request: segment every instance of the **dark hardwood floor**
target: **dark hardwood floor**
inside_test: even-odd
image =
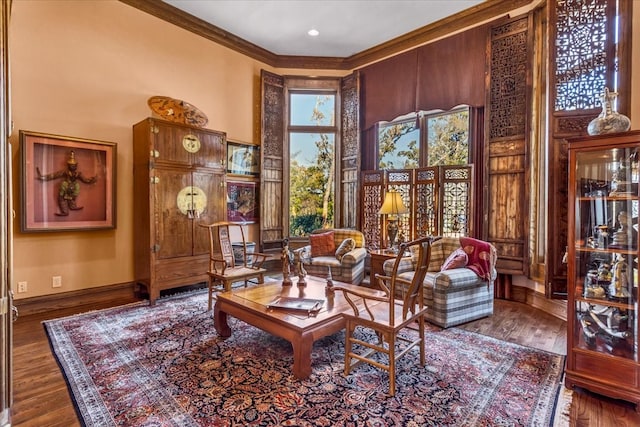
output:
[[[115,304],[103,304],[53,311],[48,313],[21,317],[14,323],[13,352],[14,370],[13,374],[14,400],[12,407],[13,426],[36,427],[63,427],[80,426],[64,379],[51,351],[41,321],[107,307]],[[565,322],[544,312],[520,303],[496,299],[493,316],[463,325],[464,329],[556,353],[566,354],[566,327]],[[632,404],[599,396],[584,390],[575,391],[571,408],[571,426],[585,427],[640,426],[640,417]],[[117,304],[129,302],[120,299]]]

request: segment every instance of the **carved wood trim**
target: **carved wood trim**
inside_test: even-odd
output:
[[[567,298],[567,266],[561,262],[568,237],[568,159],[566,138],[585,135],[588,123],[600,113],[597,79],[603,79],[606,86],[613,87],[613,73],[617,68],[619,85],[618,110],[624,114],[629,113],[631,92],[630,71],[631,67],[630,54],[632,2],[619,2],[620,9],[618,57],[619,63],[615,63],[615,47],[614,43],[615,25],[615,0],[594,0],[588,3],[558,1],[549,3],[547,10],[550,33],[549,72],[549,121],[548,138],[549,143],[548,228],[546,247],[546,295],[550,298]],[[593,75],[591,85],[583,85],[578,89],[568,83],[575,80],[575,75]],[[576,16],[581,16],[581,26],[578,30],[573,24]],[[580,52],[586,51],[599,53],[580,56]],[[581,7],[589,7],[589,13],[579,12]],[[590,37],[580,37],[587,31]],[[567,48],[567,41],[571,41],[571,49]]]
[[[340,100],[341,104],[341,130],[340,162],[340,170],[341,178],[337,189],[341,194],[341,207],[337,225],[343,228],[358,228],[358,208],[359,194],[358,179],[361,166],[360,155],[360,131],[359,127],[360,97],[360,89],[359,72],[355,72],[341,80]]]
[[[486,176],[487,192],[491,197],[483,197],[487,201],[485,216],[487,220],[482,234],[495,245],[498,252],[497,272],[507,274],[528,274],[529,264],[528,238],[529,232],[529,164],[528,159],[530,106],[532,73],[531,69],[532,53],[532,16],[526,15],[500,23],[492,28],[489,43],[489,79],[487,85],[486,144]]]
[[[284,236],[283,192],[284,172],[284,161],[283,157],[284,141],[284,126],[285,96],[284,77],[262,70],[261,75],[261,168],[260,193],[261,197],[260,210],[260,237],[262,250],[277,249]]]

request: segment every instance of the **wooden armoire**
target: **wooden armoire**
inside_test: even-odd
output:
[[[133,126],[134,152],[134,226],[135,281],[148,290],[150,304],[154,304],[161,290],[207,281],[209,245],[206,229],[198,225],[224,220],[226,216],[225,162],[226,156],[226,133],[153,118],[147,118]]]

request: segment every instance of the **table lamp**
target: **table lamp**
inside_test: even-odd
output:
[[[387,215],[387,232],[389,240],[389,246],[391,250],[395,250],[394,245],[398,230],[398,215],[408,213],[408,209],[404,205],[401,194],[395,190],[391,190],[385,194],[385,198],[383,204],[378,213],[381,215]]]

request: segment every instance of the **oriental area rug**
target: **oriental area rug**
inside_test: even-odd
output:
[[[233,332],[227,340],[218,337],[213,326],[212,312],[207,312],[207,291],[196,291],[159,299],[153,308],[144,302],[44,322],[54,354],[66,378],[81,424],[89,426],[405,426],[553,426],[564,366],[564,356],[525,347],[454,328],[427,327],[427,364],[421,368],[417,352],[403,357],[397,367],[396,396],[388,397],[388,373],[364,364],[345,377],[343,372],[344,332],[315,341],[312,354],[312,374],[308,379],[298,380],[292,374],[292,348],[288,342],[233,318],[228,319]]]

